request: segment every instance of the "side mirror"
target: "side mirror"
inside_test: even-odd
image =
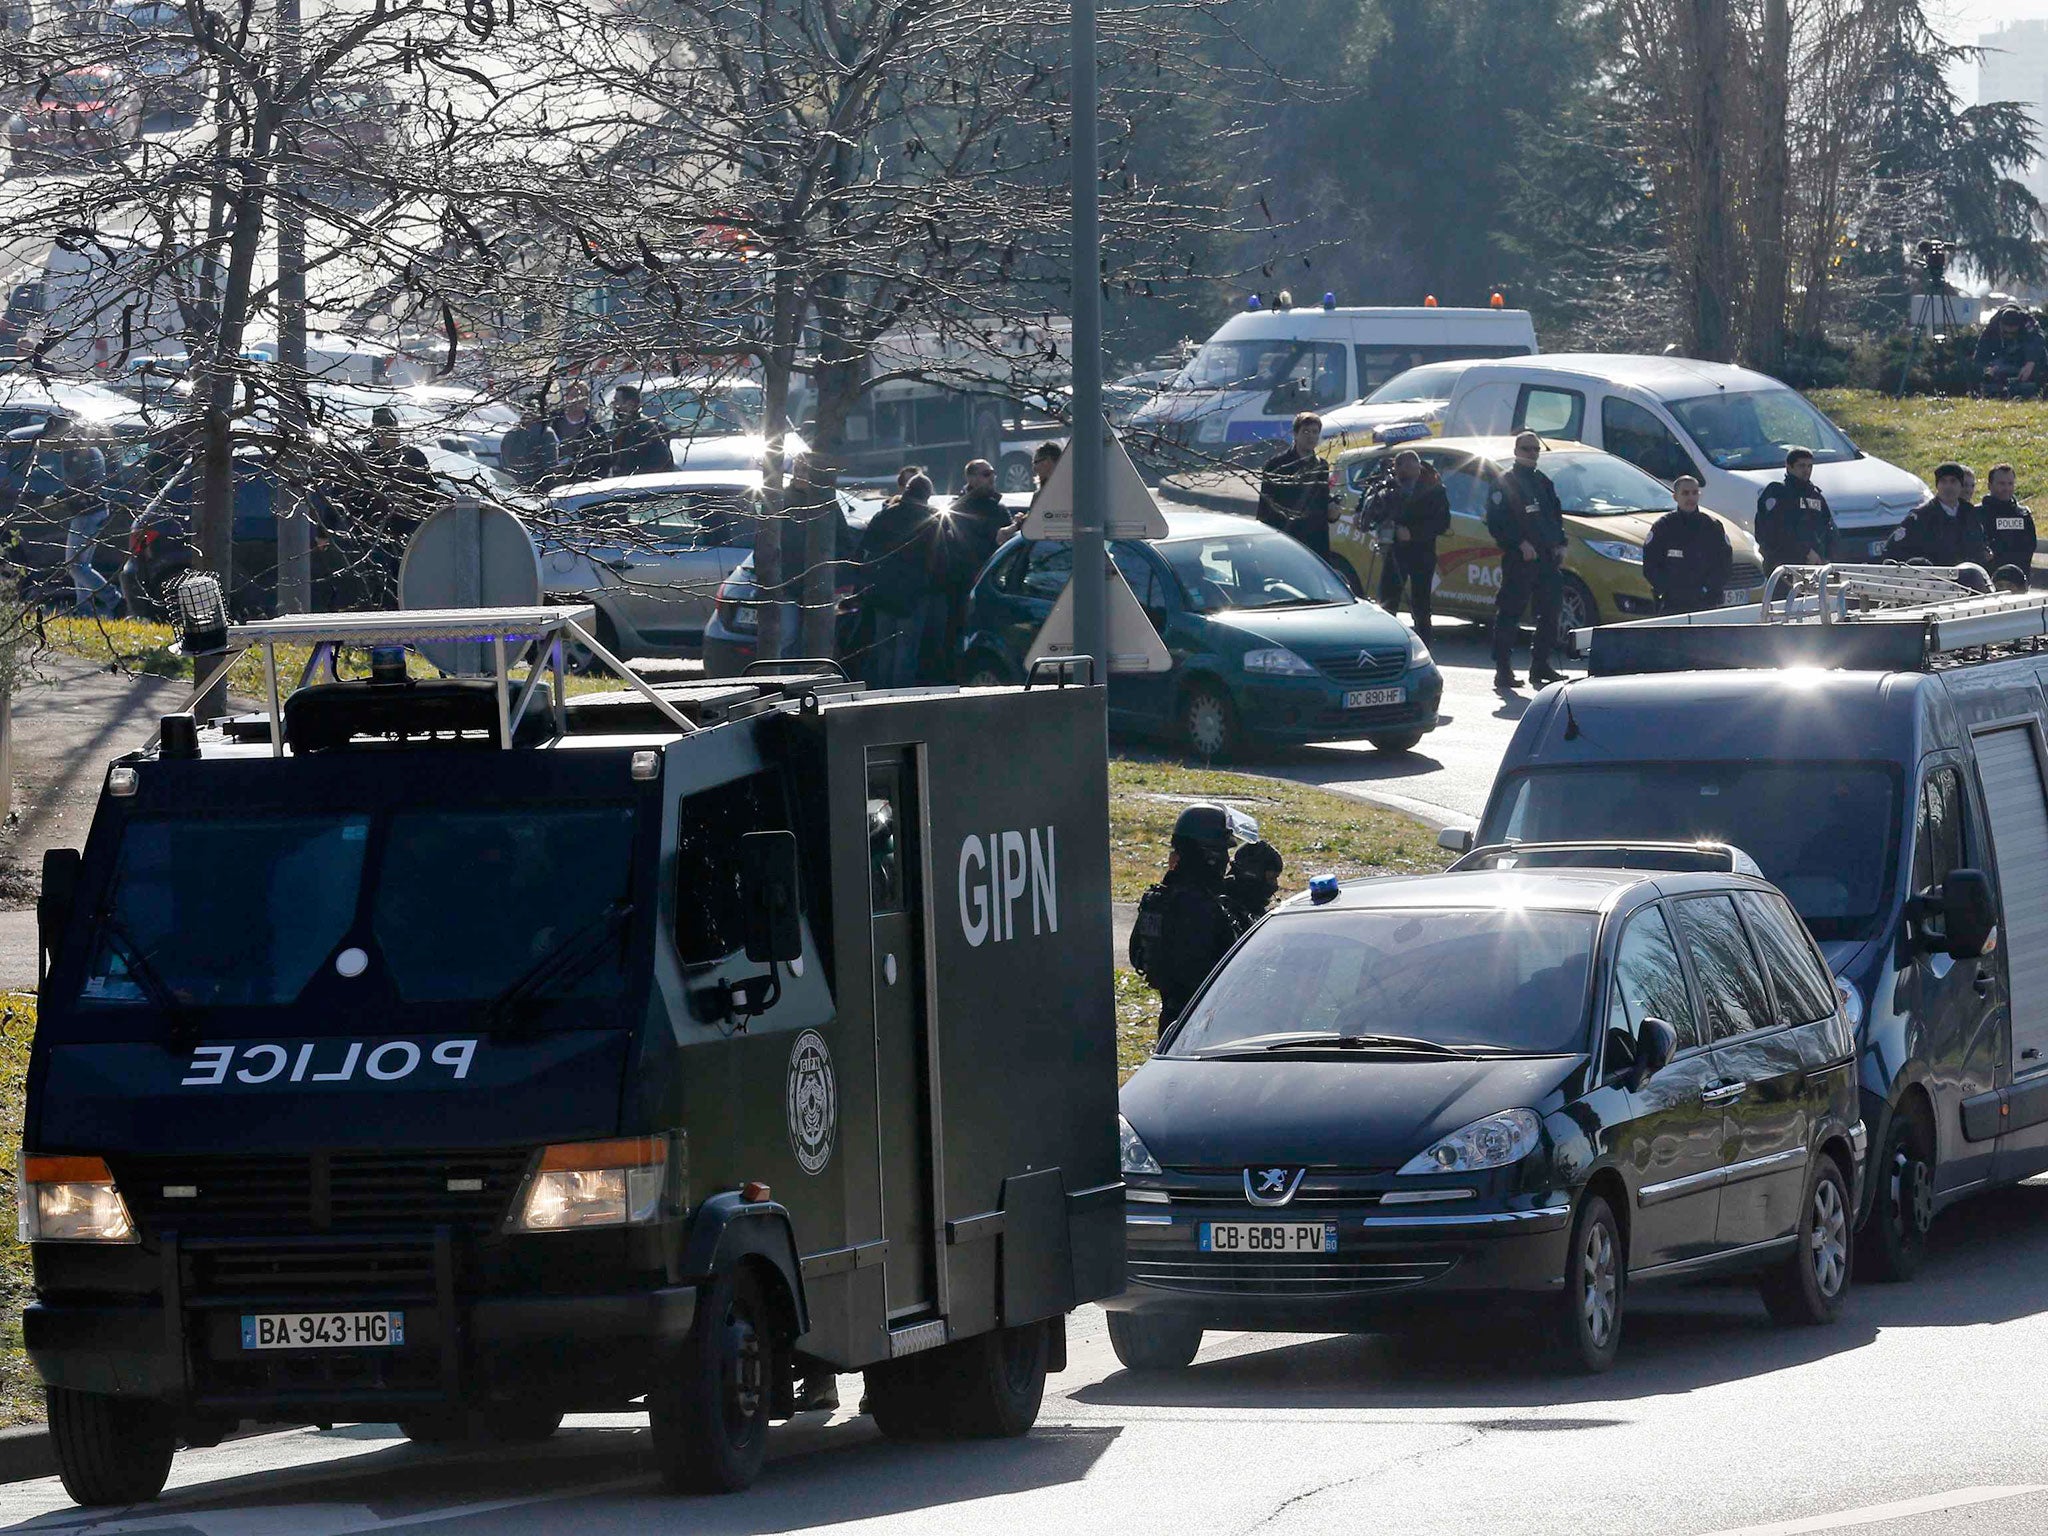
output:
[[[1639,1034],[1637,1055],[1631,1088],[1638,1089],[1669,1065],[1677,1047],[1677,1036],[1672,1024],[1654,1017],[1645,1017]]]
[[[1436,840],[1439,847],[1460,854],[1470,851],[1473,845],[1474,835],[1471,831],[1457,828],[1444,828],[1439,833]]]
[[[1947,953],[1956,958],[1977,958],[1994,949],[1997,942],[1997,910],[1988,876],[1980,870],[1959,869],[1951,872],[1941,887],[1942,932]]]
[[[59,847],[44,850],[41,886],[37,902],[37,920],[38,942],[41,954],[54,961],[65,925],[76,903],[80,883],[81,855],[79,850]]]
[[[748,959],[757,962],[788,962],[802,957],[802,933],[798,870],[797,836],[788,830],[747,833],[740,838],[740,879],[745,906],[744,947]]]

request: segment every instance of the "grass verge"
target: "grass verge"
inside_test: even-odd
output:
[[[1981,496],[1987,469],[1994,464],[2008,461],[2015,466],[2021,500],[2048,501],[2048,402],[2001,402],[1952,397],[1910,397],[1901,401],[1873,391],[1838,389],[1813,392],[1811,399],[1864,450],[1910,470],[1932,484],[1935,466],[1950,459],[1977,470]]]
[[[32,1274],[28,1250],[16,1239],[16,1169],[23,1120],[24,1082],[35,1024],[35,1002],[27,994],[0,994],[0,1159],[0,1188],[5,1190],[0,1202],[0,1427],[43,1421],[43,1393],[22,1346],[21,1313],[32,1292]]]

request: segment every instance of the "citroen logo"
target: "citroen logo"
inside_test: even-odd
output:
[[[1246,1167],[1243,1174],[1246,1199],[1252,1204],[1263,1206],[1284,1206],[1293,1198],[1305,1174],[1305,1168],[1269,1167]]]

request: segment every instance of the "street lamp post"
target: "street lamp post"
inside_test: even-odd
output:
[[[1072,271],[1071,275],[1073,403],[1070,451],[1074,457],[1073,654],[1091,657],[1092,682],[1106,683],[1104,539],[1104,424],[1101,412],[1101,347],[1099,177],[1095,0],[1073,0],[1072,119]]]

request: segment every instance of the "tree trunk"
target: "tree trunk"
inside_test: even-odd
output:
[[[801,330],[802,309],[795,271],[786,261],[778,266],[774,280],[769,343],[764,350],[764,414],[763,513],[755,537],[755,584],[765,600],[758,610],[757,660],[778,661],[783,655],[782,626],[789,596],[783,589],[786,504],[784,460],[790,387]]]
[[[1725,361],[1732,357],[1729,317],[1729,284],[1732,274],[1731,227],[1726,208],[1726,78],[1729,32],[1728,0],[1690,0],[1695,57],[1696,87],[1694,182],[1697,216],[1693,278],[1693,354],[1703,359]]]
[[[1752,368],[1774,375],[1781,372],[1785,348],[1785,314],[1788,294],[1787,201],[1790,170],[1788,131],[1789,58],[1791,43],[1789,0],[1765,0],[1756,90],[1761,116],[1759,127],[1760,150],[1754,206],[1754,278],[1748,318],[1747,362]]]

